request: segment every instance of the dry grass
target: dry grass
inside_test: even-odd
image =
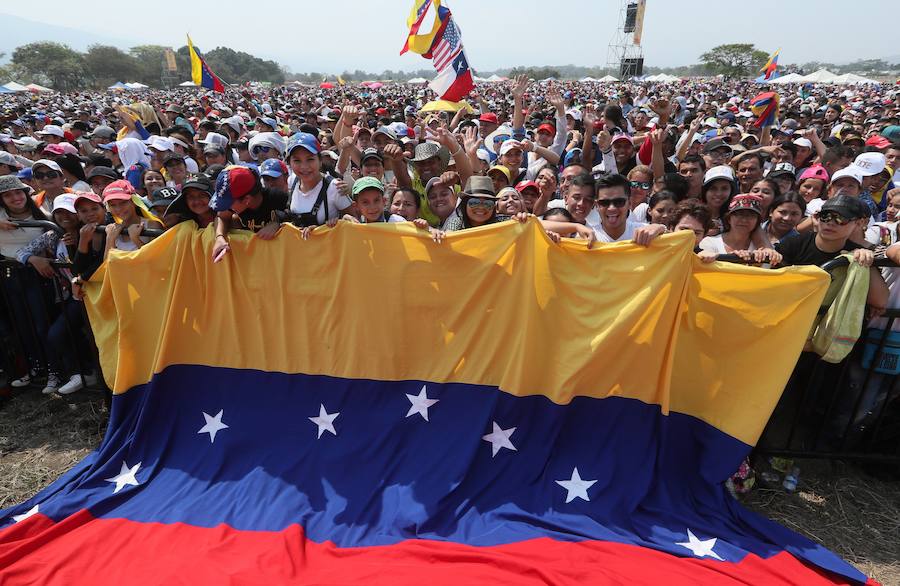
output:
[[[792,494],[779,490],[756,489],[744,500],[747,506],[826,546],[886,586],[900,586],[900,482],[878,480],[851,466],[821,462],[799,462],[801,473],[798,491]],[[33,390],[17,396],[0,409],[0,508],[4,508],[28,498],[54,480],[98,446],[106,426],[108,415],[101,394],[83,392],[66,399],[42,396]]]
[[[759,489],[752,492],[744,502],[746,506],[824,545],[885,586],[900,586],[900,481],[876,479],[857,468],[840,462],[797,461],[801,471],[799,489],[792,494],[782,490]]]

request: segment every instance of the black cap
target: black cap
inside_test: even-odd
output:
[[[212,195],[214,188],[213,182],[210,177],[205,174],[191,174],[182,185],[182,193],[189,188],[199,189]]]
[[[377,159],[378,161],[383,162],[383,157],[376,148],[366,148],[362,153],[360,160],[360,164],[362,164],[367,160],[373,158]]]
[[[91,129],[87,122],[79,120],[72,123],[72,128],[79,130],[86,133],[91,131]]]
[[[153,206],[159,205],[156,200],[164,199],[173,200],[181,193],[174,187],[166,186],[164,187],[158,188],[153,191],[150,198]]]
[[[826,201],[819,213],[834,212],[849,220],[868,218],[871,214],[868,206],[861,200],[857,197],[841,194]]]
[[[703,153],[709,153],[717,149],[722,148],[726,148],[731,151],[732,149],[731,145],[725,142],[720,138],[715,138],[708,141],[705,145],[703,149]]]
[[[119,174],[113,169],[109,167],[103,166],[94,166],[88,173],[86,177],[88,181],[95,177],[104,177],[116,180],[120,178]]]
[[[165,165],[172,161],[179,161],[184,162],[186,156],[174,152],[170,152],[165,156],[164,160],[163,165]]]

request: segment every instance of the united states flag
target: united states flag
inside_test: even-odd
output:
[[[461,36],[459,31],[451,17],[447,23],[443,34],[432,50],[434,68],[440,73],[450,64],[455,60],[462,50]]]

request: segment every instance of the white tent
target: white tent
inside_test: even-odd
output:
[[[146,85],[138,82],[128,82],[125,84],[127,88],[135,90],[144,89],[150,87]]]
[[[600,80],[598,80],[589,76],[580,79],[577,81],[584,83],[596,82]]]
[[[19,92],[28,91],[28,88],[25,86],[13,81],[12,81],[2,86],[14,92]]]
[[[407,81],[407,83],[412,84],[420,84],[427,83],[428,80],[424,79],[426,78],[416,77],[418,78],[413,78]]]
[[[55,90],[36,84],[32,83],[24,87],[29,91],[37,93],[52,92]]]
[[[192,81],[188,80],[177,85],[180,87],[199,87]]]
[[[503,78],[495,74],[493,74],[485,81],[490,82],[498,82],[505,81],[505,78]]]
[[[854,84],[867,85],[878,84],[879,82],[864,77],[853,73],[848,73],[834,77],[833,83],[840,84]]]
[[[608,74],[598,80],[601,82],[615,82],[619,81],[617,78],[611,75]]]
[[[119,90],[128,89],[128,86],[124,83],[120,81],[119,81],[114,84],[108,87],[109,90]]]
[[[834,79],[839,76],[825,69],[821,69],[817,71],[802,77],[801,82],[820,83],[834,83]]]
[[[796,73],[790,73],[788,74],[768,81],[767,83],[777,84],[781,85],[782,84],[803,83],[803,76]]]

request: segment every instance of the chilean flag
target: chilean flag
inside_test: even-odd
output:
[[[317,231],[300,247],[298,228],[288,225],[265,247],[244,230],[230,234],[232,253],[223,264],[209,262],[215,234],[185,221],[136,252],[113,252],[86,286],[86,303],[107,382],[114,393],[108,429],[98,450],[30,500],[0,512],[0,584],[82,585],[233,584],[269,586],[275,584],[547,584],[788,585],[863,584],[867,577],[825,548],[739,506],[723,484],[750,450],[777,402],[829,283],[827,274],[814,267],[783,268],[776,277],[753,268],[704,265],[693,255],[694,236],[685,232],[662,236],[648,248],[625,242],[591,249],[573,240],[553,244],[535,219],[453,233],[439,245],[409,223],[352,225]],[[402,301],[385,307],[371,301],[384,298]]]
[[[452,17],[448,14],[442,26],[441,33],[426,56],[431,58],[438,75],[428,86],[442,99],[455,102],[462,100],[474,87],[474,81],[461,41],[461,34]]]

